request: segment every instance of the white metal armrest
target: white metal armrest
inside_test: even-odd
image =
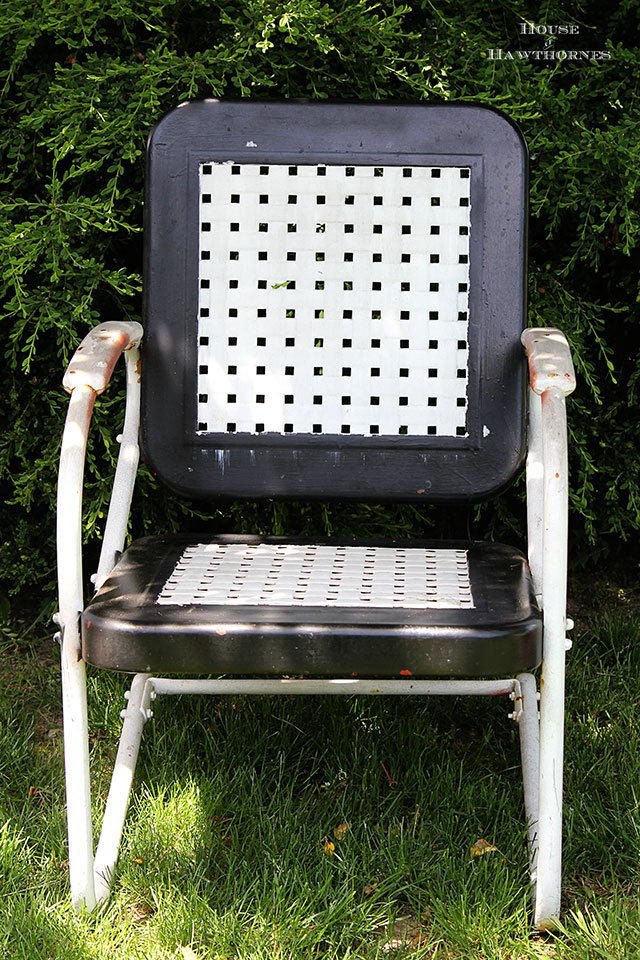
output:
[[[122,442],[100,560],[99,570],[106,576],[123,544],[138,458],[137,438],[139,418],[139,353],[137,347],[143,332],[140,324],[106,322],[91,330],[74,355],[63,382],[65,388],[71,395],[62,441],[57,499],[57,555],[62,653],[62,674],[65,757],[70,854],[70,878],[74,905],[92,909],[96,901],[94,884],[88,756],[88,738],[84,664],[81,657],[79,618],[83,605],[82,548],[82,497],[84,465],[89,427],[96,396],[104,391],[119,357],[124,353],[127,365],[127,398]]]
[[[543,434],[546,439],[547,447],[555,436],[556,453],[562,463],[566,462],[566,429],[564,409],[564,399],[575,389],[576,381],[569,345],[563,333],[556,328],[532,328],[524,331],[521,338],[527,354],[530,384],[527,471],[527,499],[529,558],[536,594],[542,602],[543,536],[544,468]],[[549,467],[549,479],[566,481],[566,469],[558,471]],[[566,499],[567,493],[565,489],[560,496]],[[545,409],[543,428],[543,405]],[[551,454],[547,451],[547,461]]]
[[[563,333],[555,328],[531,328],[523,332],[521,339],[527,353],[531,388],[538,396],[551,387],[557,387],[566,396],[576,389],[575,373],[569,345]]]
[[[129,350],[138,346],[143,334],[142,326],[136,322],[104,322],[92,329],[77,348],[63,379],[63,386],[70,394],[78,386],[89,386],[98,396],[105,390],[118,359],[124,350]]]
[[[92,329],[77,349],[63,380],[64,387],[71,395],[62,443],[58,491],[58,562],[60,573],[60,599],[62,620],[76,615],[82,607],[81,517],[84,462],[89,425],[96,396],[104,391],[119,357],[126,351],[128,372],[127,407],[123,434],[131,434],[134,426],[135,436],[131,437],[137,452],[137,429],[139,397],[139,356],[137,348],[143,333],[141,325],[137,323],[106,322]],[[123,486],[117,471],[113,489]],[[123,452],[122,447],[118,465],[119,470]],[[110,525],[108,518],[105,539]]]

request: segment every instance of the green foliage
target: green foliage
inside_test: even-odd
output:
[[[91,0],[43,0],[27,8],[16,0],[5,0],[0,17],[2,114],[0,234],[4,367],[0,406],[3,428],[0,450],[1,519],[0,572],[11,592],[34,587],[46,594],[52,581],[55,468],[65,401],[60,385],[62,368],[81,336],[98,320],[140,317],[142,207],[145,139],[160,115],[182,99],[209,96],[478,101],[499,107],[520,124],[531,147],[531,323],[562,327],[574,347],[581,386],[571,404],[573,530],[583,559],[636,535],[640,524],[640,481],[637,456],[638,322],[639,176],[637,7],[627,0],[605,6],[590,0],[522,4],[516,0],[487,5],[475,0],[415,0],[411,6],[370,0],[221,0],[121,0],[107,5]],[[133,528],[211,525],[293,532],[350,532],[359,522],[381,536],[425,533],[434,521],[425,509],[292,504],[234,505],[203,514],[174,500],[143,470],[134,507]],[[106,509],[103,480],[114,469],[114,432],[122,410],[118,379],[98,404],[88,458],[86,538],[95,539]],[[519,23],[525,19],[532,23],[579,24],[580,34],[552,41],[556,48],[608,51],[609,59],[569,61],[496,60],[489,50],[544,49],[542,36],[520,36]],[[448,517],[435,530],[478,534],[522,530],[522,500],[517,489],[505,505]]]

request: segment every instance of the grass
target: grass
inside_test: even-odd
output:
[[[640,720],[640,620],[623,595],[610,601],[606,615],[580,615],[568,666],[568,696],[563,926],[554,936],[540,937],[530,926],[517,731],[506,717],[510,705],[500,698],[473,700],[390,698],[191,698],[156,700],[154,721],[147,725],[113,896],[95,917],[73,915],[68,901],[59,681],[56,649],[46,641],[28,646],[7,632],[0,651],[4,681],[0,694],[0,955],[15,958],[190,960],[423,957],[432,959],[640,958]],[[90,681],[94,803],[97,826],[104,803],[118,735],[123,678],[92,674]],[[470,848],[480,837],[496,849],[474,858]]]

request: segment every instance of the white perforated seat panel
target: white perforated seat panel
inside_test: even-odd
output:
[[[297,606],[330,606],[335,607],[472,609],[474,605],[471,591],[466,550],[281,544],[230,544],[214,543],[191,545],[186,548],[157,598],[157,604],[183,605],[198,604]]]
[[[248,164],[204,163],[200,165],[200,238],[197,431],[201,433],[399,435],[462,437],[467,435],[470,172],[469,167],[434,167]]]

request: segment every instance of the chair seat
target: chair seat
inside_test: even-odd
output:
[[[130,672],[149,672],[380,677],[387,676],[481,676],[510,674],[537,666],[541,658],[542,625],[525,556],[510,547],[482,542],[403,541],[310,541],[239,536],[195,537],[146,537],[131,545],[83,614],[83,657],[97,667]]]

